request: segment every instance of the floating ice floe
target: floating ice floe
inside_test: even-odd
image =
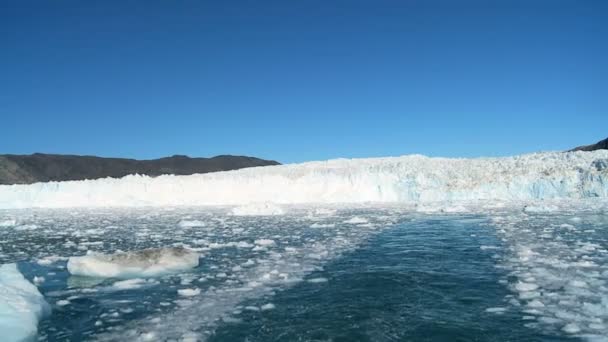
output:
[[[198,220],[181,220],[177,225],[183,228],[206,227],[206,223],[202,221]]]
[[[132,278],[134,279],[121,280],[114,283],[113,282],[112,288],[116,290],[125,290],[138,289],[145,286],[157,284],[155,281],[151,280],[147,280],[139,278]]]
[[[132,175],[117,179],[108,178],[93,180],[39,183],[27,185],[0,185],[0,208],[60,207],[230,205],[246,205],[233,210],[234,215],[276,215],[284,212],[274,204],[339,203],[376,203],[383,202],[416,203],[478,201],[529,201],[533,200],[608,197],[608,170],[605,166],[608,150],[594,152],[538,153],[511,157],[464,159],[436,158],[414,155],[390,158],[340,159],[319,162],[250,168],[232,171],[182,176],[167,175],[156,177]]]
[[[0,220],[0,227],[12,227],[16,225],[17,225],[17,221],[14,219],[2,219],[4,220]]]
[[[283,215],[284,213],[283,208],[275,204],[269,203],[255,203],[233,208],[231,213],[235,216],[268,216]]]
[[[271,239],[258,239],[254,241],[256,245],[264,247],[272,246],[275,245],[275,241]]]
[[[363,217],[357,216],[355,216],[345,221],[342,223],[349,224],[365,224],[369,222],[369,220]]]
[[[180,296],[189,297],[196,296],[200,294],[201,292],[201,290],[197,288],[191,289],[192,288],[188,288],[184,289],[180,289],[177,291]]]
[[[91,254],[79,257],[70,257],[67,266],[68,270],[71,274],[76,275],[107,278],[107,277],[124,278],[152,277],[185,270],[192,268],[197,267],[199,263],[199,254],[191,250],[181,247],[172,247],[170,248],[164,248],[146,249],[137,251],[118,253],[109,255],[103,254]]]
[[[559,208],[555,205],[548,204],[542,205],[543,204],[540,204],[536,205],[528,205],[524,206],[523,211],[529,213],[538,213],[551,212],[555,212],[559,210]]]
[[[50,311],[49,307],[44,298],[35,286],[26,280],[17,268],[16,264],[5,264],[0,266],[0,339],[5,342],[29,341],[36,338],[38,321],[46,314]]]

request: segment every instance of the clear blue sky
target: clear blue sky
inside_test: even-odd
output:
[[[24,153],[42,152],[149,158],[178,154],[205,156],[221,154],[246,154],[290,162],[341,157],[383,156],[416,153],[439,156],[495,156],[542,150],[560,150],[608,137],[608,0],[451,1],[313,0],[301,1],[130,1],[0,0],[0,153]]]

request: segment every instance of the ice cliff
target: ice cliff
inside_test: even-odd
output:
[[[340,159],[318,162],[253,168],[187,176],[161,176],[153,178],[145,176],[133,175],[117,179],[110,178],[94,180],[39,183],[28,185],[0,185],[0,208],[132,206],[217,205],[241,205],[255,203],[299,204],[304,203],[423,202],[481,200],[498,200],[511,201],[522,200],[599,197],[608,198],[608,151],[601,150],[592,152],[540,153],[510,157],[465,159],[431,158],[419,155],[384,158],[358,159]]]

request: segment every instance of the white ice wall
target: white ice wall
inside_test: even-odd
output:
[[[162,176],[154,178],[138,175],[115,179],[41,183],[26,185],[0,186],[0,208],[106,206],[224,205],[269,202],[289,204],[308,203],[412,202],[479,200],[522,200],[560,198],[608,197],[608,166],[608,151],[593,152],[542,153],[500,158],[455,159],[433,158],[417,155],[387,158],[341,160],[252,168],[233,171],[185,176]]]

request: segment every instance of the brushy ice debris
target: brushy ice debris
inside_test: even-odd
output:
[[[369,220],[363,217],[355,216],[345,221],[342,223],[351,224],[364,224],[369,222]]]
[[[600,244],[588,240],[598,238],[594,230],[581,229],[580,225],[589,225],[580,219],[573,220],[573,216],[580,208],[574,211],[562,210],[546,215],[529,215],[525,213],[512,212],[492,219],[497,226],[497,231],[507,250],[502,267],[510,271],[509,275],[518,279],[509,286],[516,294],[508,301],[518,307],[527,318],[527,326],[564,332],[588,341],[605,341],[608,334],[608,327],[604,324],[608,319],[608,289],[606,285],[608,258],[608,251]],[[590,218],[596,217],[601,218],[591,227],[601,227],[605,225],[604,209],[600,209],[595,213],[591,214]]]
[[[266,303],[268,304],[265,304],[260,307],[261,311],[265,311],[275,309],[275,305],[271,303]]]
[[[26,280],[17,268],[16,264],[5,264],[0,266],[0,339],[6,342],[34,340],[36,336],[38,321],[46,314],[50,311],[49,307],[44,298],[35,286]]]
[[[331,228],[335,227],[335,224],[333,223],[329,223],[325,224],[321,223],[314,223],[310,225],[310,228]]]
[[[489,313],[493,313],[500,314],[504,313],[507,309],[503,307],[490,307],[492,308],[487,308],[485,311]]]
[[[448,202],[435,202],[431,203],[418,203],[416,206],[416,211],[423,213],[461,213],[468,212],[469,209],[461,205]]]
[[[187,228],[204,227],[206,226],[206,223],[202,221],[198,220],[181,220],[177,225],[183,228]]]
[[[56,256],[48,256],[37,260],[37,263],[42,266],[48,266],[56,262],[61,261],[67,259],[62,257]]]
[[[308,282],[311,283],[324,283],[328,281],[328,279],[327,278],[319,277],[318,278],[314,278],[308,279]]]
[[[271,216],[282,215],[285,213],[282,207],[272,203],[254,203],[233,208],[231,213],[235,216]]]
[[[264,247],[272,246],[275,245],[275,241],[271,239],[258,239],[254,241],[256,245]]]
[[[120,290],[125,290],[138,289],[144,286],[149,285],[155,284],[155,282],[139,278],[133,278],[135,279],[130,279],[118,281],[116,282],[112,285],[113,289]]]
[[[180,289],[177,291],[180,296],[190,297],[195,296],[200,294],[201,290],[197,288],[193,289],[188,288],[186,289]]]
[[[591,152],[539,153],[511,157],[464,159],[432,158],[416,155],[390,158],[342,159],[319,162],[251,168],[233,171],[181,176],[168,175],[156,177],[133,175],[118,179],[109,178],[94,180],[40,183],[28,185],[0,185],[0,208],[61,207],[181,206],[188,205],[242,205],[253,203],[262,205],[235,209],[235,214],[264,215],[282,213],[273,205],[263,204],[348,203],[391,202],[414,203],[503,200],[502,201],[603,197],[608,197],[608,170],[600,160],[608,160],[608,150]]]
[[[67,266],[69,272],[74,275],[108,278],[109,277],[122,278],[152,277],[170,273],[177,272],[197,267],[199,263],[199,254],[191,250],[181,247],[172,247],[170,248],[156,248],[137,251],[118,253],[110,255],[100,254],[91,254],[79,257],[70,257]]]
[[[23,231],[34,230],[38,229],[38,226],[34,224],[22,224],[24,225],[19,225],[14,227],[15,230],[18,231]]]
[[[523,212],[534,213],[555,212],[559,210],[558,206],[552,205],[527,205],[523,208]]]

